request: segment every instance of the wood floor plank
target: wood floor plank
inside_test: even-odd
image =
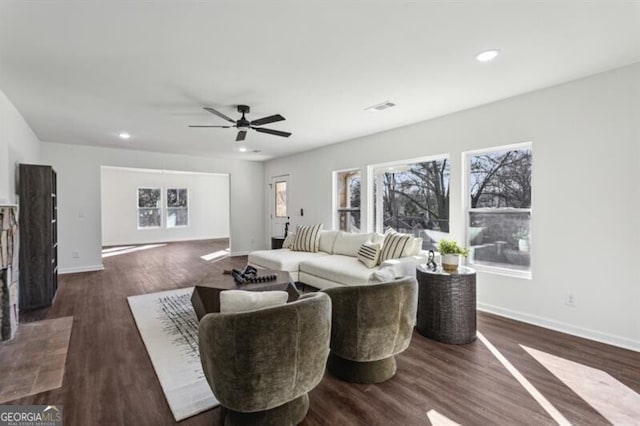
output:
[[[213,262],[203,261],[200,256],[228,248],[228,240],[208,240],[166,244],[165,246],[104,258],[105,271],[60,276],[58,293],[52,307],[47,310],[25,314],[20,321],[73,316],[74,320],[63,384],[61,388],[9,402],[17,404],[64,404],[64,425],[176,425],[174,421],[126,301],[128,296],[192,286],[201,280],[215,278],[225,269],[245,266],[246,256],[227,258]],[[408,349],[397,357],[398,373],[390,381],[376,385],[361,385],[342,382],[327,373],[318,387],[310,393],[311,407],[303,425],[429,425],[426,412],[433,410],[463,425],[552,425],[554,421],[511,375],[479,340],[467,345],[447,345],[427,339],[416,332]],[[605,419],[522,349],[523,345],[605,371],[640,394],[640,357],[637,353],[484,313],[478,313],[478,329],[571,423],[583,425],[607,424]],[[180,426],[219,425],[219,409],[214,409],[180,422]]]

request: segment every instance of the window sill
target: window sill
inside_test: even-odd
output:
[[[532,271],[520,271],[507,268],[503,268],[472,263],[470,262],[465,265],[474,269],[478,272],[486,273],[516,278],[531,280],[532,278]]]

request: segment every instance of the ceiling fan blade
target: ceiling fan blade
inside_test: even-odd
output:
[[[187,127],[194,128],[230,128],[234,126],[227,126],[209,125],[190,125]]]
[[[247,131],[242,130],[240,131],[239,131],[236,138],[236,142],[240,141],[244,141],[246,136]]]
[[[255,120],[251,121],[251,125],[258,126],[285,120],[285,118],[279,114],[275,114],[277,115],[274,115]]]
[[[291,133],[270,129],[263,128],[251,127],[255,130],[259,132],[283,137],[287,137],[291,136]]]
[[[203,107],[203,109],[225,120],[230,122],[234,123],[237,122],[224,114],[212,108],[208,107]]]

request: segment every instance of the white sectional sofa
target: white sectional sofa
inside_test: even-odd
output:
[[[379,239],[383,237],[376,233],[362,234],[346,233],[342,231],[320,231],[319,251],[315,253],[295,251],[288,249],[264,250],[252,252],[248,257],[248,263],[256,267],[270,269],[288,271],[294,281],[306,284],[321,289],[343,285],[355,285],[373,283],[381,275],[387,273],[393,276],[415,275],[415,268],[418,264],[426,262],[427,252],[423,251],[418,248],[413,252],[417,254],[396,259],[388,260],[373,268],[368,268],[356,258],[357,253],[361,245],[366,241]]]

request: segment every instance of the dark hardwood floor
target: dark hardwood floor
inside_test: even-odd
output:
[[[175,424],[126,301],[127,296],[191,286],[207,275],[215,277],[225,268],[244,266],[247,257],[228,258],[214,263],[201,260],[200,256],[227,248],[226,239],[194,242],[174,243],[161,247],[104,258],[105,271],[60,276],[60,284],[54,304],[49,310],[24,316],[23,320],[73,316],[73,326],[63,386],[59,389],[11,401],[15,404],[64,404],[64,424],[68,426],[104,425],[168,425]],[[414,333],[411,346],[397,358],[398,372],[393,379],[379,385],[360,385],[341,382],[327,373],[318,387],[310,393],[311,407],[303,425],[429,425],[426,412],[433,410],[463,425],[537,425],[556,424],[552,419],[479,340],[467,345],[458,346],[441,344]],[[527,346],[592,367],[604,370],[633,390],[640,393],[640,354],[480,312],[477,324],[480,332],[571,422],[577,425],[609,424],[604,418],[524,351],[519,345]],[[218,408],[179,422],[185,425],[218,425]]]

